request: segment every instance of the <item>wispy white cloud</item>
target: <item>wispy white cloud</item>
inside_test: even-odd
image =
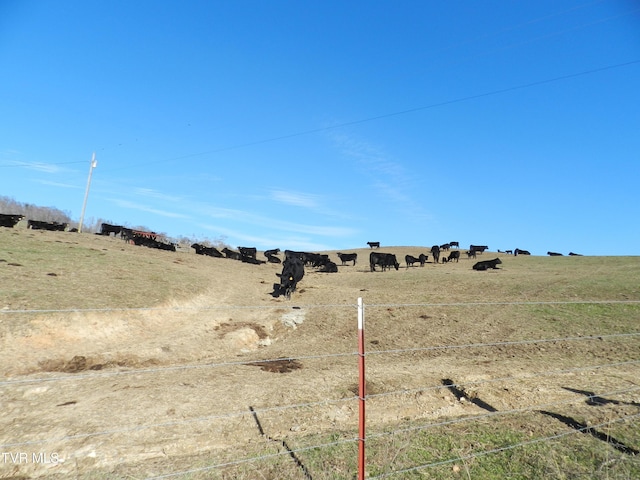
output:
[[[229,228],[221,225],[207,224],[199,224],[200,228],[213,232],[218,236],[225,238],[231,238],[246,245],[254,246],[263,249],[279,247],[300,250],[312,251],[327,250],[333,248],[329,245],[315,241],[311,238],[299,235],[282,235],[271,233],[267,235],[253,235],[234,229]]]
[[[80,190],[84,188],[83,186],[50,181],[38,179],[34,181],[36,182],[45,185],[47,185],[57,187],[73,189],[78,189]]]
[[[27,169],[47,173],[60,173],[63,169],[57,165],[38,162],[15,162],[16,166],[23,167]]]
[[[155,214],[161,216],[172,218],[181,218],[185,219],[192,218],[188,215],[174,212],[155,208],[126,200],[118,199],[108,199],[113,203],[123,208],[124,208],[142,211]]]
[[[277,190],[272,190],[270,193],[272,199],[278,202],[290,205],[308,208],[317,208],[319,204],[319,197],[316,195],[291,191]]]
[[[165,194],[153,189],[147,188],[143,188],[139,187],[134,189],[134,194],[141,196],[146,197],[173,202],[179,202],[182,198],[178,196],[174,196]]]
[[[339,134],[332,137],[342,154],[355,160],[362,171],[370,179],[371,185],[380,195],[394,203],[401,206],[402,213],[408,213],[413,217],[431,218],[430,214],[426,213],[421,205],[412,198],[411,193],[415,186],[415,182],[412,176],[401,163],[390,158],[388,154],[374,144],[345,134]]]

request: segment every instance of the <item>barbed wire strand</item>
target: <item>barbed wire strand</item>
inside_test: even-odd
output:
[[[614,419],[595,425],[590,425],[580,428],[565,431],[561,433],[544,437],[537,438],[532,440],[525,441],[510,445],[480,452],[440,461],[391,472],[376,476],[368,477],[371,480],[385,478],[399,474],[413,472],[422,469],[436,467],[458,462],[466,461],[492,454],[499,453],[517,448],[535,444],[559,439],[571,435],[584,432],[590,429],[595,429],[621,422],[628,421],[632,419],[636,419],[640,417],[640,413]]]
[[[418,426],[394,430],[390,432],[369,433],[366,439],[371,439],[394,435],[400,433],[405,433],[423,430],[471,421],[482,420],[494,417],[531,412],[536,410],[564,405],[584,402],[585,398],[574,398],[572,399],[554,402],[533,406],[529,406],[521,408],[491,412],[447,420],[435,423],[431,423]],[[626,389],[608,392],[603,393],[599,395],[608,397],[636,392],[640,391],[640,387],[634,387]]]
[[[314,360],[329,358],[360,356],[358,352],[347,352],[333,354],[313,355],[294,357],[283,357],[268,359],[260,359],[190,365],[171,366],[120,371],[79,374],[46,378],[6,379],[0,380],[0,387],[10,385],[39,383],[59,381],[92,379],[123,375],[161,373],[206,368],[217,368],[233,366],[253,366],[258,363],[289,361]],[[630,333],[606,334],[584,336],[560,337],[549,339],[521,340],[504,342],[488,342],[476,344],[447,345],[405,349],[385,350],[376,350],[365,352],[365,356],[384,354],[397,354],[450,349],[495,347],[525,345],[542,343],[601,340],[611,338],[620,338],[640,336],[640,331]]]
[[[590,428],[597,428],[614,423],[640,417],[640,414],[629,415],[605,422],[598,425],[585,427],[584,429],[567,431],[559,434],[518,443],[479,453],[435,463],[427,464],[374,477],[367,477],[372,479],[383,478],[393,475],[407,472],[429,467],[437,466],[461,460],[469,459],[502,451],[558,438],[575,433]],[[283,455],[288,455],[301,453],[309,450],[358,441],[359,437],[354,439],[313,446],[291,449],[285,452],[255,457],[221,464],[209,465],[204,467],[171,473],[147,478],[146,480],[156,480],[202,472],[220,468],[269,459]]]
[[[368,350],[364,355],[394,354],[405,353],[411,353],[436,350],[459,349],[508,346],[527,345],[541,343],[548,343],[587,340],[601,340],[605,338],[631,337],[640,335],[640,332],[633,332],[629,333],[606,334],[600,335],[591,335],[564,337],[546,339],[522,340],[468,344],[450,345],[435,346],[404,349],[380,350]]]
[[[550,376],[563,375],[585,371],[609,368],[615,368],[629,365],[640,364],[640,360],[631,360],[633,361],[618,362],[607,364],[586,366],[539,372],[532,374],[517,376],[511,376],[473,381],[444,385],[439,385],[415,389],[406,389],[374,394],[367,394],[365,397],[367,400],[396,395],[403,395],[421,393],[433,390],[447,389],[453,387],[480,386],[500,382],[507,382],[534,379],[541,377]]]
[[[130,433],[155,428],[170,427],[214,420],[228,419],[252,414],[247,410],[235,412],[229,412],[220,414],[197,417],[183,420],[125,427],[89,433],[81,433],[57,437],[6,444],[0,444],[0,448],[23,446],[72,440],[97,436],[105,436],[123,433]],[[346,398],[294,404],[283,406],[279,406],[256,408],[252,409],[257,413],[266,413],[278,411],[283,411],[295,408],[305,408],[329,405],[356,401],[357,397]]]
[[[251,463],[257,460],[263,460],[285,455],[289,456],[318,448],[322,448],[339,445],[347,443],[354,443],[358,441],[358,438],[353,438],[351,439],[343,440],[296,449],[292,449],[277,453],[255,457],[248,458],[226,463],[211,465],[199,468],[165,474],[146,478],[146,480],[158,480],[172,477],[204,472],[205,471],[248,463]]]
[[[71,440],[96,436],[103,436],[141,431],[147,429],[169,427],[214,420],[227,419],[248,415],[246,410],[241,411],[196,417],[184,420],[117,428],[98,432],[82,433],[45,439],[34,440],[0,445],[0,448],[23,446]],[[254,412],[263,414],[299,408],[307,408],[331,405],[342,403],[355,402],[359,398],[355,396],[347,398],[324,400],[316,402],[307,402],[280,406],[262,407],[253,407]],[[576,368],[575,371],[619,366],[625,363],[606,364],[589,367]],[[628,389],[599,394],[600,396],[617,394],[640,390],[640,386]],[[523,377],[504,377],[494,381],[502,381],[535,378],[543,374],[536,374],[535,376]],[[439,385],[423,389],[426,390],[448,389],[453,385]],[[487,380],[474,382],[475,386],[481,383],[491,383],[495,380]],[[383,395],[381,394],[372,396],[366,395],[367,399]],[[574,403],[581,399],[573,399],[567,403]],[[464,386],[472,383],[465,383],[452,386]],[[433,426],[438,426],[438,424],[429,424],[426,428]],[[393,394],[406,393],[403,391],[398,391]],[[548,407],[550,405],[544,405],[536,408]],[[554,374],[550,371],[549,375]]]
[[[286,305],[248,305],[242,306],[224,305],[192,307],[183,306],[179,307],[125,307],[115,308],[111,307],[95,308],[43,309],[0,309],[0,314],[30,314],[53,313],[84,313],[107,312],[164,311],[189,311],[200,310],[204,311],[238,309],[306,309],[329,308],[357,308],[357,304],[345,303],[341,304],[303,304],[290,306]],[[441,307],[464,306],[521,306],[544,305],[571,305],[594,304],[640,304],[640,300],[573,300],[571,301],[538,301],[488,302],[455,302],[433,303],[366,303],[365,306],[370,308],[389,307]]]

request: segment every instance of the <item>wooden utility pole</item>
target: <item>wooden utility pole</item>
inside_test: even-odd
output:
[[[81,214],[78,227],[78,232],[81,233],[82,231],[83,222],[86,208],[91,181],[93,169],[97,166],[96,156],[95,151],[92,156],[87,184]]]

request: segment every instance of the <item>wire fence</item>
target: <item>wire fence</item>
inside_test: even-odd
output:
[[[109,371],[85,371],[74,373],[35,372],[0,379],[0,397],[7,406],[0,422],[0,450],[4,458],[1,469],[38,471],[39,465],[12,461],[27,448],[64,450],[71,461],[84,443],[98,441],[108,450],[122,438],[146,435],[144,442],[162,448],[162,444],[188,443],[197,436],[219,435],[218,423],[256,423],[263,443],[278,441],[284,445],[276,453],[247,450],[244,436],[236,458],[215,457],[205,441],[203,465],[171,470],[177,462],[165,461],[163,471],[145,475],[149,478],[193,477],[245,466],[294,459],[294,471],[302,478],[365,478],[365,466],[357,466],[355,458],[341,460],[351,466],[347,474],[327,473],[332,462],[326,457],[320,471],[315,458],[323,451],[353,455],[358,444],[377,449],[381,441],[393,445],[393,438],[455,427],[477,425],[490,420],[534,414],[556,415],[566,427],[562,432],[543,432],[537,437],[453,455],[443,450],[439,457],[407,466],[405,462],[378,464],[374,460],[366,465],[367,478],[410,478],[425,469],[468,463],[488,456],[550,442],[585,432],[598,439],[599,429],[631,424],[636,430],[640,409],[640,360],[639,301],[578,301],[572,302],[487,302],[420,304],[366,304],[367,318],[378,339],[396,319],[390,308],[413,312],[426,309],[515,308],[599,305],[631,309],[608,324],[592,311],[591,323],[582,321],[580,334],[554,335],[502,340],[414,345],[424,339],[413,339],[410,346],[395,344],[388,349],[377,340],[368,344],[366,353],[338,346],[342,351],[271,357],[254,355],[249,359],[227,359],[139,368],[119,367]],[[317,377],[307,371],[281,404],[266,403],[237,408],[230,402],[216,412],[177,419],[101,427],[99,406],[95,404],[94,419],[73,425],[73,434],[60,427],[22,430],[13,426],[40,413],[24,389],[69,389],[101,389],[107,379],[133,378],[138,383],[149,377],[160,383],[187,375],[200,376],[223,370],[237,375],[240,368],[294,363],[319,364],[324,377],[340,382],[348,371],[350,389],[330,387],[318,399],[314,387]],[[271,310],[278,308],[257,306],[132,309],[0,310],[0,331],[8,326],[3,320],[55,313],[73,314],[163,311],[180,312]],[[319,429],[272,433],[260,423],[276,416],[312,423],[312,419],[321,419]],[[299,305],[296,309],[339,312],[354,321],[358,305]],[[530,391],[542,388],[546,393],[535,398],[511,398],[492,405],[487,398],[499,399],[495,392],[517,390]],[[367,358],[367,393],[362,397],[353,387],[358,379],[358,357]],[[607,418],[584,423],[576,418],[589,416],[579,408],[585,405],[607,408]],[[616,440],[621,454],[634,458],[640,448],[637,435],[626,442]],[[357,412],[360,403],[367,404],[366,439],[358,429]],[[426,372],[421,381],[387,380],[405,369],[410,377],[418,370]],[[494,370],[474,364],[483,353],[488,351],[497,365]],[[328,410],[345,412],[344,421],[326,422]],[[494,374],[505,370],[500,362],[511,362],[518,366],[506,374]],[[434,360],[444,353],[446,368],[434,367]],[[529,369],[529,359],[551,357],[551,363],[537,362]],[[564,379],[579,380],[577,388],[562,386]],[[54,467],[67,472],[73,462],[65,461]],[[569,408],[577,413],[572,417],[556,412]],[[286,381],[272,381],[274,390],[287,385]],[[332,370],[342,361],[346,366],[332,375]],[[455,374],[461,380],[445,377],[446,372]],[[613,446],[610,435],[604,441]],[[353,327],[353,347],[357,335]],[[265,395],[272,401],[277,395]],[[560,360],[566,352],[568,361]],[[33,413],[24,413],[33,406]]]

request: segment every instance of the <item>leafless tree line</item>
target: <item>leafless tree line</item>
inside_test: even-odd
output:
[[[24,215],[26,219],[50,222],[67,223],[70,229],[78,227],[78,221],[72,219],[70,213],[61,210],[55,207],[45,207],[32,204],[19,202],[10,197],[4,196],[0,196],[0,214],[7,214]],[[189,236],[180,236],[174,239],[170,238],[164,233],[158,232],[158,236],[162,238],[182,246],[188,247],[194,243],[198,243],[209,246],[219,247],[221,248],[227,246],[223,237],[214,240],[197,238],[195,235]],[[83,221],[83,232],[88,233],[96,233],[100,232],[102,223],[116,224],[118,223],[108,219],[91,217]],[[145,226],[124,224],[124,226],[135,230],[148,231],[153,230]]]

